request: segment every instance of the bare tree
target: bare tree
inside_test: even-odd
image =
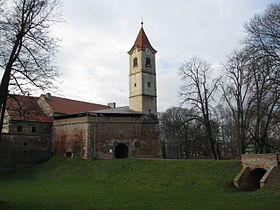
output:
[[[205,140],[205,132],[202,125],[199,121],[193,120],[193,114],[191,110],[185,108],[179,107],[171,107],[164,112],[160,113],[159,118],[160,124],[160,128],[162,137],[165,141],[167,153],[166,158],[175,158],[179,159],[186,158],[204,158],[210,156],[208,144]]]
[[[270,152],[272,147],[274,149],[280,150],[280,148],[277,148],[269,142],[269,137],[273,138],[272,134],[273,132],[273,128],[277,122],[277,118],[279,117],[280,107],[280,84],[274,80],[275,75],[279,69],[274,66],[274,62],[271,57],[262,57],[258,55],[261,51],[256,54],[251,54],[250,61],[249,75],[252,84],[251,93],[253,101],[252,106],[251,115],[254,117],[251,121],[251,126],[249,130],[252,137],[255,141],[257,148],[257,152],[260,153]]]
[[[217,82],[213,82],[210,78],[210,73],[211,69],[209,64],[204,60],[198,57],[193,57],[190,61],[185,63],[181,66],[179,70],[179,74],[184,83],[180,90],[180,94],[183,99],[183,103],[190,107],[195,114],[192,115],[193,119],[200,121],[203,125],[205,129],[206,137],[212,154],[215,159],[218,159],[217,151],[216,146],[217,146],[216,141],[213,130],[211,118],[211,104],[213,95],[217,88]]]
[[[247,129],[250,118],[250,109],[252,105],[252,98],[250,94],[251,82],[249,78],[249,74],[248,67],[249,64],[248,53],[246,49],[245,49],[238,52],[234,52],[232,56],[229,57],[227,62],[224,67],[226,73],[224,79],[220,81],[222,91],[222,95],[224,100],[227,104],[232,114],[234,124],[234,128],[236,132],[233,133],[235,137],[234,139],[237,143],[236,145],[240,154],[246,153],[244,152],[249,142]]]
[[[259,55],[271,57],[274,62],[274,65],[280,66],[280,4],[271,4],[268,8],[263,14],[257,14],[249,23],[245,25],[245,29],[247,33],[247,38],[244,43],[255,51],[261,52]]]
[[[279,115],[279,110],[280,68],[280,4],[272,4],[261,14],[256,15],[249,23],[244,26],[247,33],[247,37],[244,42],[247,48],[250,49],[250,53],[248,57],[250,64],[249,72],[252,85],[252,97],[253,101],[252,114],[255,117],[251,124],[250,131],[251,136],[255,141],[257,148],[257,152],[263,153],[264,152],[269,152],[272,148],[278,150],[280,149],[275,147],[270,140],[273,132],[273,127],[277,126]]]
[[[59,20],[59,12],[57,9],[59,5],[59,0],[15,0],[13,3],[5,8],[0,18],[0,67],[4,72],[1,82],[0,89],[0,104],[2,116],[1,118],[0,131],[1,132],[3,124],[3,119],[8,92],[9,86],[10,84],[14,89],[14,91],[19,91],[23,94],[28,94],[32,89],[37,88],[44,90],[53,87],[55,78],[57,75],[56,67],[51,63],[56,53],[57,39],[50,37],[50,25]]]

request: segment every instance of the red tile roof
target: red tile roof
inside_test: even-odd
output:
[[[155,53],[156,51],[151,45],[147,37],[143,28],[142,26],[138,34],[134,44],[129,52],[130,54],[132,50],[135,47],[150,47],[154,52]]]
[[[104,105],[86,102],[69,99],[54,96],[46,97],[45,95],[45,98],[48,103],[52,109],[54,113],[73,114],[79,113],[82,112],[92,111],[111,108],[111,107]]]
[[[34,122],[47,122],[51,124],[52,120],[46,116],[37,103],[38,97],[25,96],[21,95],[13,95],[8,97],[6,107],[6,111],[7,111],[9,115],[11,120],[29,121]]]

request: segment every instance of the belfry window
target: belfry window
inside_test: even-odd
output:
[[[151,66],[151,59],[148,57],[146,57],[146,66],[149,67]]]
[[[151,87],[151,83],[149,82],[147,82],[147,86],[150,87]]]
[[[138,65],[138,63],[137,58],[134,58],[133,61],[133,67],[139,66]]]

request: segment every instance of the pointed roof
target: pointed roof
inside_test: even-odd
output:
[[[150,47],[154,52],[155,53],[157,52],[151,45],[149,41],[147,36],[146,35],[144,30],[142,26],[138,34],[134,44],[128,53],[131,53],[135,46],[136,47]]]

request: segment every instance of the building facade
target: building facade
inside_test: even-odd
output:
[[[151,45],[144,31],[143,27],[141,27],[135,42],[129,52],[129,106],[125,107],[115,107],[114,102],[107,105],[97,104],[73,100],[59,97],[46,94],[39,97],[19,96],[13,96],[8,99],[2,138],[0,142],[0,169],[5,168],[5,164],[17,169],[20,165],[25,166],[44,161],[55,155],[63,155],[69,157],[81,157],[87,159],[99,159],[130,158],[156,158],[161,157],[157,112],[156,69],[155,57],[156,51]]]
[[[55,155],[80,156],[87,159],[108,159],[134,157],[149,158],[156,158],[161,157],[157,112],[156,72],[155,57],[156,50],[151,45],[142,26],[134,44],[128,53],[129,57],[129,107],[121,107],[91,111],[69,115],[57,116],[54,121],[52,133],[53,137],[53,151]]]

